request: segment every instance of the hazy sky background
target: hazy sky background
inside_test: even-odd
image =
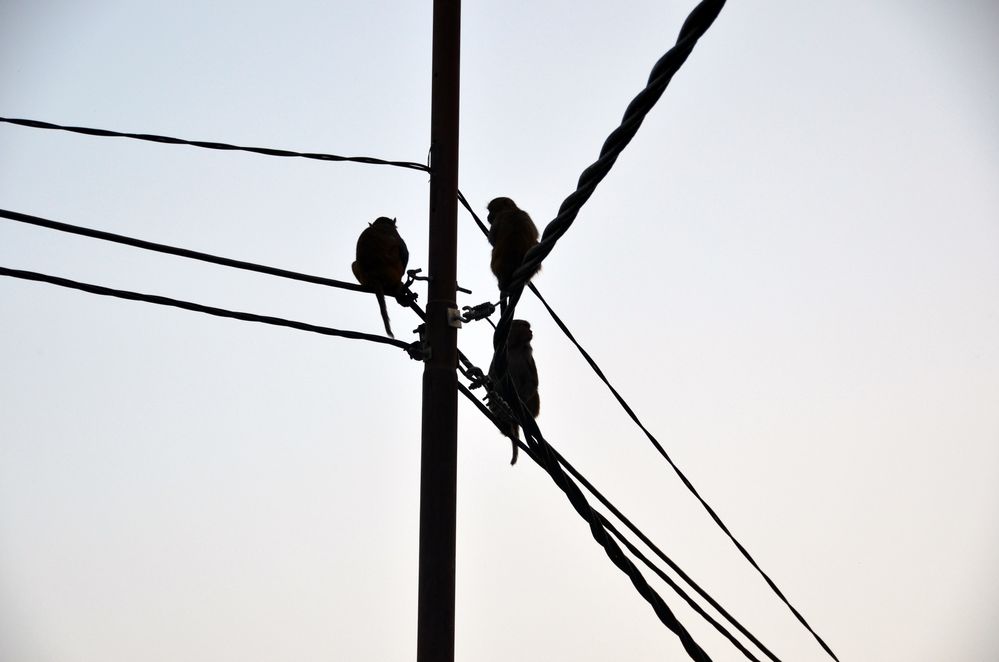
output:
[[[763,2],[729,2],[535,281],[692,481],[844,662],[989,662],[999,651],[999,141],[999,10],[991,1]],[[0,659],[12,662],[407,660],[415,657],[421,365],[389,347],[221,319],[0,277]],[[431,2],[150,2],[5,0],[0,6],[0,115],[250,145],[425,161],[429,138]],[[0,207],[156,241],[347,280],[358,233],[377,215],[397,216],[415,267],[426,266],[427,175],[398,169],[217,152],[0,125]],[[480,213],[494,195],[511,196],[541,224],[548,223],[675,35],[695,2],[490,1],[464,3],[460,186]],[[460,409],[456,658],[466,661],[685,660],[680,645],[602,552],[559,490],[526,458],[511,469],[508,444],[465,402]],[[671,556],[785,661],[828,660],[709,519],[529,294],[518,315],[531,321],[541,382],[541,427],[552,442]],[[223,269],[0,220],[0,265],[375,334],[382,328],[373,297]],[[475,291],[460,306],[496,298],[487,243],[465,214],[460,215],[459,282]],[[649,579],[716,661],[745,659],[657,580]],[[492,329],[479,322],[460,331],[461,348],[483,367],[489,363]],[[396,334],[407,339],[417,320],[392,304]]]

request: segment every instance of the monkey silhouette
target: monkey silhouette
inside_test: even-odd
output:
[[[529,215],[518,207],[514,201],[506,197],[499,197],[492,200],[487,206],[488,213],[487,219],[490,224],[489,239],[493,247],[491,257],[491,269],[497,279],[499,288],[503,295],[507,292],[514,273],[521,264],[527,251],[538,243],[539,232]],[[528,277],[529,281],[540,268],[539,264]]]
[[[402,280],[409,258],[408,248],[397,230],[396,220],[385,217],[379,217],[362,231],[358,239],[356,249],[356,259],[352,264],[352,270],[359,283],[372,288],[375,292],[386,332],[389,336],[394,338],[391,328],[385,301],[385,295],[396,296],[402,287]]]
[[[522,320],[513,320],[507,342],[507,370],[505,375],[498,375],[491,372],[490,376],[514,413],[521,411],[516,399],[523,403],[531,417],[536,419],[540,411],[540,400],[538,390],[539,380],[531,343],[533,335],[529,322]],[[517,440],[519,440],[518,426],[514,421],[505,422],[504,433],[509,436],[513,447],[511,465],[516,463],[518,456]],[[498,407],[490,401],[490,408],[494,414],[501,414]]]

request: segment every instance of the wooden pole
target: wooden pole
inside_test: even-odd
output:
[[[434,0],[433,16],[431,139],[428,287],[426,331],[430,354],[425,366],[423,384],[417,662],[454,662],[457,410],[457,328],[451,325],[449,311],[457,312],[456,291],[460,16],[460,0]]]

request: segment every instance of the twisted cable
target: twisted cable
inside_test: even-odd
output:
[[[566,495],[577,513],[587,521],[593,538],[601,545],[612,562],[627,575],[641,596],[650,604],[662,623],[678,637],[689,657],[697,662],[710,662],[711,658],[696,642],[658,593],[650,586],[636,566],[624,553],[604,527],[601,515],[592,509],[577,485],[567,477],[550,452],[544,451],[547,446],[532,418],[526,422],[533,430],[523,427],[525,436],[529,440],[527,446],[520,444],[540,467],[545,470]],[[482,409],[484,407],[464,385],[459,384],[459,390]],[[488,410],[483,410],[495,424],[495,418],[488,414]]]
[[[57,130],[99,137],[118,137],[165,144],[184,145],[216,150],[231,151],[241,151],[277,157],[293,157],[333,162],[352,162],[373,165],[384,165],[427,172],[429,172],[429,167],[421,163],[386,160],[372,157],[352,157],[330,154],[306,152],[305,153],[282,149],[240,146],[225,143],[184,139],[152,134],[129,133],[103,129],[60,125],[38,120],[0,117],[0,122],[10,124],[39,129]]]
[[[773,662],[781,662],[774,654],[706,592],[622,513],[553,447],[550,448],[561,466],[591,494],[596,498],[620,521],[717,611],[766,655]],[[607,517],[598,512],[599,517],[604,527],[609,531],[637,558],[666,583],[697,613],[707,621],[749,659],[758,662],[757,658],[749,651],[720,623],[704,611],[702,607],[674,581],[659,568],[619,531]],[[491,421],[502,434],[507,434],[497,421],[495,415],[461,383],[458,390],[468,399]],[[514,441],[539,467],[541,462],[536,452],[518,439]]]
[[[609,172],[620,154],[631,141],[646,116],[662,95],[674,75],[685,62],[699,39],[712,24],[724,5],[726,0],[702,0],[689,15],[682,27],[675,45],[660,58],[651,71],[646,87],[634,98],[627,108],[621,123],[604,142],[599,158],[582,172],[575,190],[563,201],[555,218],[546,227],[538,244],[528,251],[521,266],[514,272],[508,291],[508,303],[499,321],[494,339],[494,348],[497,352],[500,365],[505,365],[505,345],[515,309],[527,281],[551,252],[559,239],[571,226],[584,203],[590,198],[596,187]]]
[[[582,172],[576,189],[563,201],[555,218],[546,227],[538,244],[528,251],[521,266],[514,272],[508,291],[508,299],[495,330],[493,367],[498,371],[506,370],[506,342],[515,311],[527,281],[553,249],[559,238],[568,231],[583,205],[608,173],[620,154],[633,138],[645,117],[662,95],[672,78],[689,56],[697,42],[712,24],[725,4],[725,0],[702,0],[689,15],[681,29],[676,44],[654,65],[646,86],[630,103],[618,128],[613,131],[602,146],[599,158]],[[668,456],[660,445],[644,427],[624,401],[612,387],[612,391],[629,414],[646,433],[715,522],[728,536],[747,560],[762,576],[770,588],[784,603],[798,620],[812,635],[829,656],[838,662],[835,654],[748,553]],[[587,354],[583,352],[588,361],[609,386],[608,382]],[[578,348],[582,350],[565,327],[559,324]],[[481,229],[485,226],[475,217]],[[533,285],[532,290],[540,297]]]

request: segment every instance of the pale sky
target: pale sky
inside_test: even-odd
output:
[[[696,487],[844,662],[991,662],[999,653],[999,195],[999,9],[989,1],[761,2],[729,2],[534,281]],[[0,660],[14,662],[408,660],[415,659],[421,366],[391,347],[250,324],[0,277]],[[0,116],[288,149],[424,162],[429,142],[431,2],[150,2],[7,0],[0,4]],[[416,171],[227,153],[0,125],[0,208],[348,281],[357,234],[378,215],[396,216],[416,267],[426,267],[427,176]],[[510,196],[544,226],[677,34],[694,2],[491,1],[463,6],[460,187],[481,215],[492,196]],[[462,401],[459,434],[456,659],[471,662],[686,660],[680,644],[601,551],[559,490],[527,458],[510,468],[508,442]],[[532,323],[542,405],[539,423],[550,441],[697,581],[784,661],[829,660],[721,533],[528,293],[517,314]],[[268,278],[0,220],[0,265],[338,328],[382,332],[373,296]],[[464,212],[459,217],[459,283],[473,291],[459,306],[497,299],[485,240]],[[745,659],[649,572],[648,579],[716,662]],[[492,329],[480,321],[459,332],[460,347],[483,368],[489,363]],[[389,302],[396,336],[409,340],[417,319]]]

